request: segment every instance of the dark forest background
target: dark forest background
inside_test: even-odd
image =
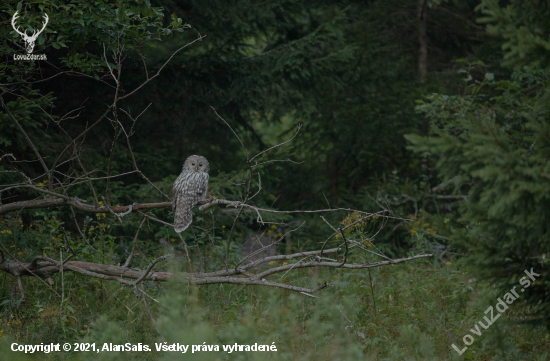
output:
[[[132,147],[141,171],[167,193],[189,154],[203,154],[210,162],[211,195],[230,200],[242,194],[229,184],[246,170],[245,154],[239,141],[212,108],[231,125],[252,154],[291,138],[299,125],[303,126],[293,142],[260,160],[289,159],[295,162],[271,162],[262,166],[261,193],[256,204],[281,210],[300,209],[348,208],[375,211],[388,207],[395,216],[377,236],[377,246],[392,256],[433,251],[435,259],[378,275],[380,284],[373,294],[344,272],[331,273],[338,297],[352,297],[349,316],[355,326],[351,336],[315,334],[292,329],[288,348],[282,342],[277,357],[289,359],[315,358],[314,345],[326,338],[333,357],[384,359],[458,359],[450,344],[462,344],[462,337],[483,315],[483,311],[505,293],[532,267],[541,276],[511,308],[512,314],[460,358],[486,360],[547,359],[550,343],[547,327],[550,323],[550,105],[549,84],[550,48],[550,2],[546,0],[222,1],[208,0],[192,1],[6,1],[0,3],[0,91],[3,101],[23,125],[50,165],[67,143],[63,133],[51,123],[70,110],[83,106],[76,118],[63,122],[68,133],[77,134],[101,116],[115,94],[107,82],[102,43],[125,47],[128,55],[120,78],[126,93],[145,81],[144,63],[150,76],[161,68],[173,51],[202,35],[207,37],[176,54],[157,77],[118,106],[137,116],[150,104],[135,126]],[[23,306],[17,303],[13,277],[2,273],[0,287],[0,336],[46,342],[83,337],[108,340],[121,329],[132,329],[133,343],[157,338],[155,330],[143,331],[126,319],[127,310],[117,301],[120,314],[101,317],[112,289],[91,286],[73,299],[73,321],[54,321],[62,316],[43,293]],[[212,326],[204,335],[223,343],[241,332],[245,341],[259,334],[269,340],[286,327],[284,316],[267,331],[259,322],[246,323],[244,310],[280,297],[297,318],[316,320],[311,329],[327,321],[315,313],[324,303],[306,306],[292,296],[242,292],[240,301],[230,297],[231,285],[219,290],[198,291],[184,302],[197,302],[206,310],[198,316],[178,315],[191,324]],[[0,240],[8,247],[15,246],[24,258],[48,249],[57,235],[54,220],[76,235],[66,208],[27,211],[2,214]],[[115,129],[105,121],[89,132],[80,153],[87,168],[105,168],[112,153],[112,175],[133,171],[133,160],[124,142],[111,149]],[[0,114],[0,156],[12,153],[29,175],[39,176],[42,171],[25,139],[3,108]],[[307,224],[280,245],[278,253],[311,249],[329,232],[318,215],[283,216],[288,225],[273,232],[282,233],[305,220]],[[25,26],[39,21],[43,11],[51,17],[47,29],[38,39],[34,53],[47,54],[47,62],[13,62],[13,53],[22,53],[20,37],[9,26],[15,9],[25,14],[20,21]],[[112,205],[165,201],[152,192],[139,173],[118,177],[110,184]],[[111,257],[124,258],[127,249],[119,245],[133,238],[138,219],[122,226],[113,221],[102,236],[111,236]],[[159,253],[159,239],[174,237],[171,228],[144,228],[148,257]],[[15,317],[40,317],[51,310],[51,325],[48,332],[8,324]],[[261,227],[251,214],[237,229],[241,241],[232,252]],[[1,189],[1,205],[34,198],[36,193]],[[402,314],[390,305],[399,292],[415,306]],[[127,24],[127,31],[117,44],[109,41],[122,25]],[[81,186],[74,195],[92,201],[91,189]],[[325,217],[336,225],[344,220],[346,213],[331,213]],[[16,173],[0,173],[3,185],[17,181]],[[131,32],[150,31],[152,35],[135,39]],[[7,157],[0,164],[0,171],[11,170]],[[169,209],[158,211],[157,216],[170,219]],[[178,329],[165,314],[167,329]],[[232,218],[222,214],[221,223],[230,225]],[[346,319],[331,326],[345,329]],[[110,319],[117,319],[123,326],[109,325]],[[342,311],[331,314],[330,319],[340,319]],[[196,337],[187,329],[180,337]],[[89,332],[91,321],[96,321],[94,334]],[[268,316],[246,316],[255,320]]]

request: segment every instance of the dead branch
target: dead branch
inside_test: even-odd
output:
[[[33,151],[40,162],[40,163],[47,175],[49,179],[51,178],[50,171],[44,161],[40,153],[30,138],[17,120],[14,116],[9,109],[2,96],[0,96],[0,102],[21,133],[23,134],[27,142]]]
[[[123,266],[124,267],[129,267],[131,263],[131,261],[135,253],[135,248],[138,236],[141,229],[147,218],[144,217],[142,221],[139,226],[134,238],[131,251]]]
[[[261,155],[266,153],[271,150],[282,146],[290,142],[296,137],[300,130],[302,126],[300,123],[298,126],[298,128],[294,135],[288,140],[284,142],[278,144],[272,147],[266,149],[260,152],[254,156],[248,161],[251,162],[257,157]]]
[[[163,69],[171,60],[178,52],[198,41],[203,41],[201,40],[207,36],[205,34],[204,36],[200,36],[196,39],[173,52],[169,59],[163,64],[157,72],[156,74],[149,78],[135,89],[129,93],[123,96],[118,98],[118,100],[122,100],[132,95],[148,83],[159,75]]]
[[[1,257],[0,270],[16,277],[27,276],[33,276],[41,278],[49,278],[57,273],[70,271],[79,273],[85,276],[108,280],[114,280],[129,286],[136,286],[144,280],[161,281],[167,281],[171,280],[181,283],[185,283],[192,279],[195,285],[221,284],[260,285],[281,288],[299,292],[313,293],[325,287],[310,289],[264,280],[268,276],[292,269],[316,267],[360,269],[374,268],[392,264],[396,264],[433,256],[432,254],[427,254],[392,260],[363,264],[346,264],[342,265],[338,262],[326,262],[315,260],[309,262],[295,263],[271,268],[258,274],[245,277],[238,277],[246,275],[246,269],[258,266],[272,260],[291,259],[304,256],[315,256],[320,251],[313,251],[281,256],[266,257],[242,268],[225,270],[207,273],[188,273],[176,274],[168,272],[153,271],[152,267],[160,261],[166,259],[167,255],[158,258],[151,262],[145,270],[120,266],[78,261],[68,261],[60,262],[45,256],[35,256],[31,262],[23,263]],[[335,252],[339,249],[324,250],[325,253]]]

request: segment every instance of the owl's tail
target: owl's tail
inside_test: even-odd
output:
[[[176,207],[174,219],[174,228],[177,233],[180,233],[189,227],[192,222],[192,213],[193,203],[189,198],[188,200],[180,199],[177,204]]]

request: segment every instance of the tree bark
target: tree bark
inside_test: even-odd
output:
[[[418,37],[419,46],[418,61],[418,75],[421,82],[423,83],[426,81],[427,73],[427,57],[428,53],[427,34],[427,0],[417,0],[417,15]]]

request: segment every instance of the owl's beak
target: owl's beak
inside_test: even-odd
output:
[[[198,167],[195,167],[195,171],[197,172],[198,171]]]

